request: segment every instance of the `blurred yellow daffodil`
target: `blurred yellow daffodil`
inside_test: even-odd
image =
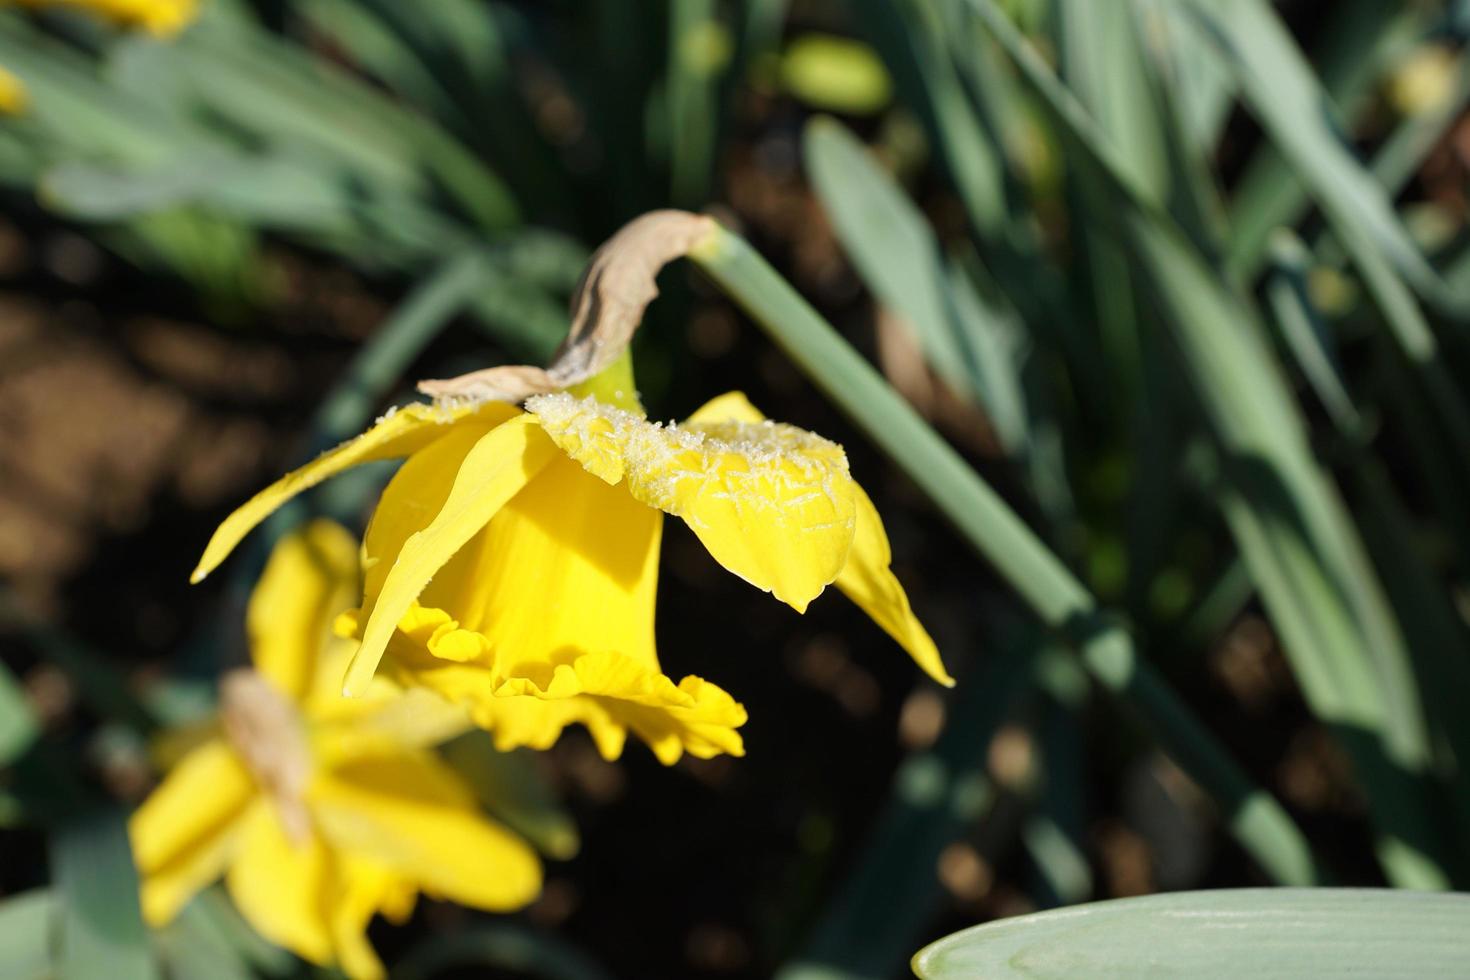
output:
[[[384,970],[364,935],[375,912],[399,922],[409,914],[418,891],[487,910],[515,910],[534,900],[541,886],[541,864],[528,844],[482,814],[468,785],[427,747],[468,726],[462,712],[427,691],[403,692],[385,678],[374,680],[358,699],[342,699],[339,682],[354,644],[331,636],[331,618],[359,595],[358,547],[346,530],[322,520],[287,538],[276,548],[250,601],[248,624],[255,669],[234,671],[222,682],[219,734],[187,753],[134,815],[130,828],[146,920],[156,925],[170,921],[195,893],[222,875],[240,912],[263,936],[319,965],[337,964],[352,978],[381,977]]]
[[[29,101],[28,92],[23,82],[15,75],[0,66],[0,114],[13,115],[24,111]]]
[[[139,27],[160,38],[173,37],[198,16],[198,0],[12,0],[24,6],[35,7],[67,7],[85,10],[123,25]]]
[[[428,687],[467,707],[476,722],[493,733],[498,747],[547,747],[574,721],[586,725],[604,756],[617,757],[630,728],[667,764],[688,752],[699,757],[743,753],[737,729],[747,719],[743,708],[721,689],[692,675],[675,684],[660,668],[652,633],[663,513],[683,519],[722,566],[801,611],[833,581],[941,683],[952,683],[889,565],[888,543],[876,510],[851,475],[840,446],[793,426],[767,421],[738,392],[716,398],[680,426],[650,423],[637,402],[625,356],[616,367],[576,389],[529,398],[524,411],[499,402],[438,406],[414,405],[389,414],[369,431],[275,483],[236,511],[216,531],[194,575],[196,581],[217,566],[250,529],[288,498],[349,467],[383,458],[408,457],[376,507],[364,543],[365,588],[362,606],[338,625],[362,642],[343,684],[348,695],[364,691],[386,652],[385,668],[401,683]]]

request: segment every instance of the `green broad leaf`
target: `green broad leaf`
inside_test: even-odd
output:
[[[38,888],[9,897],[0,903],[0,965],[7,980],[50,980],[56,975],[52,945],[52,924],[55,912],[55,899],[51,889]]]
[[[779,274],[740,237],[718,228],[692,250],[689,256],[753,318],[812,380],[927,495],[980,556],[988,560],[1042,621],[1066,633],[1088,674],[1134,709],[1164,749],[1219,802],[1233,834],[1277,881],[1311,884],[1322,876],[1304,836],[1276,800],[1251,781],[1228,751],[1137,651],[1129,634],[1102,614],[1095,599],[1003,500]]]
[[[1370,106],[1368,96],[1394,52],[1407,46],[1427,28],[1428,9],[1415,4],[1386,4],[1376,0],[1344,0],[1335,7],[1333,16],[1322,20],[1320,36],[1315,40],[1311,61],[1326,99],[1324,112],[1341,111],[1349,124]],[[1263,260],[1270,233],[1277,227],[1296,225],[1310,206],[1309,190],[1278,146],[1268,141],[1252,155],[1236,186],[1231,207],[1232,236],[1229,251],[1230,265],[1245,278],[1252,278]],[[1198,49],[1220,64],[1234,81],[1235,70],[1205,21],[1197,17],[1188,4],[1159,0],[1182,32],[1195,36]]]
[[[516,204],[501,180],[436,123],[395,102],[350,73],[237,19],[215,16],[207,7],[199,22],[167,50],[170,57],[179,59],[194,86],[193,96],[210,111],[274,147],[316,155],[347,167],[353,178],[374,190],[389,190],[411,197],[423,197],[440,187],[484,230],[502,231],[519,223]]]
[[[1398,216],[1385,189],[1355,157],[1339,129],[1329,97],[1280,18],[1266,0],[1233,0],[1226,2],[1191,0],[1192,9],[1223,47],[1247,103],[1289,163],[1296,177],[1309,188],[1329,221],[1345,238],[1364,239],[1392,265],[1393,269],[1427,299],[1456,310],[1470,309],[1470,297],[1456,295],[1423,255]],[[1352,241],[1343,242],[1353,252]]]
[[[914,972],[923,980],[1021,979],[1046,980],[1050,978],[1217,977],[1292,978],[1334,976],[1447,978],[1464,976],[1470,957],[1470,896],[1363,889],[1307,889],[1285,888],[1186,892],[1100,902],[996,921],[956,933],[924,948],[913,959]]]
[[[1068,78],[1119,151],[1119,159],[1142,188],[1147,188],[1157,203],[1168,199],[1171,176],[1154,95],[1144,70],[1144,52],[1133,23],[1136,14],[1130,1],[1097,3],[1092,0],[1062,0],[1057,7]]]
[[[1309,447],[1305,422],[1278,363],[1271,356],[1252,305],[1194,248],[1170,216],[1158,210],[1097,124],[991,0],[969,0],[1062,127],[1078,160],[1107,182],[1125,235],[1224,453],[1219,502],[1256,582],[1313,712],[1338,732],[1366,787],[1379,832],[1378,854],[1391,880],[1404,887],[1445,887],[1450,879],[1454,853],[1442,832],[1427,780],[1432,752],[1423,704],[1401,630],[1346,507]]]
[[[50,842],[59,922],[59,980],[159,980],[160,975],[140,911],[138,878],[133,863],[124,815],[118,809],[103,807],[70,819],[56,830]]]
[[[926,357],[944,379],[964,393],[975,392],[967,356],[954,334],[946,304],[943,261],[938,241],[918,210],[900,190],[892,178],[878,166],[867,149],[837,121],[820,117],[808,124],[803,137],[803,153],[813,184],[838,237],[856,269],[880,302],[901,316],[913,330]]]
[[[896,90],[905,100],[919,108],[974,226],[987,236],[1000,236],[1008,219],[1004,163],[997,146],[974,113],[960,75],[947,49],[945,26],[934,5],[888,0],[859,0],[855,5],[860,23],[894,77]]]
[[[1361,428],[1362,421],[1343,380],[1332,338],[1309,298],[1308,279],[1312,257],[1294,233],[1281,228],[1271,242],[1272,269],[1266,282],[1266,296],[1284,340],[1312,387],[1340,430],[1353,434]]]
[[[892,84],[886,68],[869,46],[849,39],[824,34],[803,34],[791,40],[782,56],[780,72],[784,88],[796,98],[819,109],[856,115],[870,115],[886,108],[892,97]]]

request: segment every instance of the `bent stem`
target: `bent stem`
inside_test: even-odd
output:
[[[978,554],[989,561],[1046,624],[1066,635],[1092,677],[1135,709],[1170,756],[1216,800],[1234,837],[1278,883],[1303,885],[1322,883],[1323,874],[1298,827],[1274,797],[1255,784],[1212,734],[1136,651],[1131,636],[1099,609],[1094,597],[999,496],[765,260],[737,235],[715,226],[694,245],[688,255],[784,349],[814,383],[912,479],[964,536]]]

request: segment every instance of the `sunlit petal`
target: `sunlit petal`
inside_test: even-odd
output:
[[[344,691],[349,694],[362,693],[370,682],[390,636],[433,576],[507,503],[557,454],[555,446],[533,419],[520,415],[500,425],[478,440],[462,459],[442,506],[431,522],[405,540],[384,580],[380,594],[365,596],[363,639],[345,678]],[[405,479],[401,473],[394,482]]]
[[[230,515],[216,530],[190,580],[201,581],[222,562],[249,531],[292,497],[349,468],[369,462],[408,456],[450,431],[451,424],[469,421],[493,425],[514,415],[516,409],[496,403],[484,403],[470,407],[448,407],[414,404],[389,413],[365,433],[325,453],[312,462],[290,473],[256,495]]]
[[[936,646],[911,609],[907,594],[890,569],[891,553],[887,537],[876,509],[862,487],[856,486],[856,530],[848,561],[836,581],[837,586],[900,645],[929,676],[945,686],[953,686],[954,682],[945,669]]]
[[[854,530],[853,486],[842,447],[802,429],[774,422],[746,422],[731,418],[697,421],[684,426],[663,426],[587,398],[559,394],[535,397],[526,403],[563,450],[600,477],[615,471],[607,465],[608,453],[621,449],[622,474],[634,499],[684,519],[721,566],[801,611],[835,579],[845,562]]]
[[[955,683],[945,670],[936,646],[911,609],[906,593],[892,572],[890,546],[877,511],[865,491],[854,481],[855,529],[848,560],[834,583],[903,648],[927,674],[947,687]],[[762,422],[766,417],[740,392],[729,392],[709,401],[690,417],[690,423],[718,422],[728,420],[750,424]]]

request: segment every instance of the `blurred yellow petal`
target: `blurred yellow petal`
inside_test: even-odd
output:
[[[945,669],[935,644],[912,611],[906,593],[890,569],[891,551],[880,517],[866,492],[854,481],[855,531],[847,562],[834,583],[906,651],[924,671],[941,684],[952,687],[954,682]],[[710,400],[690,417],[690,423],[704,423],[728,420],[750,424],[762,422],[766,418],[741,392],[731,392]]]
[[[928,675],[945,686],[953,686],[954,682],[945,669],[936,646],[911,609],[907,595],[890,568],[891,550],[879,516],[868,495],[856,484],[856,530],[848,561],[836,581],[836,585],[903,648]]]
[[[256,794],[254,783],[234,752],[222,741],[212,740],[188,753],[130,819],[129,832],[140,877],[144,913],[150,923],[157,925],[170,921],[194,894],[220,876],[234,847],[238,826]]]
[[[312,462],[292,472],[256,495],[227,518],[215,532],[190,579],[195,582],[201,581],[222,562],[249,531],[292,497],[345,470],[365,463],[411,455],[465,422],[493,425],[516,414],[515,408],[497,403],[485,403],[469,407],[449,407],[413,404],[387,414],[365,433],[325,453]]]
[[[161,38],[171,38],[196,18],[198,9],[198,0],[20,0],[24,5],[34,7],[56,6],[83,9],[125,25],[140,27]]]
[[[802,429],[768,421],[755,423],[729,418],[666,427],[590,399],[558,394],[533,397],[526,403],[560,447],[597,476],[617,473],[608,460],[620,450],[622,473],[634,498],[685,520],[716,560],[728,570],[801,611],[836,577],[845,563],[854,530],[854,495],[846,458],[840,446]]]
[[[519,415],[499,425],[476,442],[459,465],[441,509],[425,527],[409,536],[404,542],[376,597],[369,594],[365,599],[362,643],[353,659],[344,682],[345,694],[362,694],[372,678],[388,640],[432,577],[508,502],[557,454],[554,444],[532,418]]]
[[[0,114],[15,115],[25,111],[29,104],[29,93],[24,83],[15,75],[0,66]]]
[[[363,859],[350,853],[337,854],[334,868],[336,889],[330,911],[331,927],[338,965],[353,980],[377,980],[385,975],[385,970],[367,938],[367,928],[375,913],[383,911],[396,921],[403,921],[412,906],[416,890],[411,881],[377,862]]]
[[[455,704],[431,690],[416,688],[402,690],[398,693],[365,705],[361,699],[342,698],[340,691],[313,713],[311,738],[313,755],[322,766],[336,765],[354,757],[378,755],[389,750],[405,747],[426,747],[439,744],[463,733],[474,726],[464,706]]]
[[[329,922],[332,894],[332,873],[329,854],[321,839],[313,833],[300,842],[289,838],[273,806],[254,807],[244,825],[239,849],[225,877],[229,893],[240,914],[266,939],[320,965],[332,964],[334,947]]]
[[[305,698],[312,687],[320,654],[331,636],[331,625],[336,615],[355,601],[358,582],[358,548],[354,537],[337,523],[317,519],[278,542],[251,596],[246,616],[254,667],[282,693],[299,701]],[[340,688],[340,674],[333,688]]]
[[[312,788],[311,801],[324,835],[336,849],[361,855],[413,878],[429,894],[490,911],[508,911],[526,906],[539,894],[542,879],[539,859],[524,841],[481,814],[468,787],[438,759],[426,752],[359,759],[321,775]]]

